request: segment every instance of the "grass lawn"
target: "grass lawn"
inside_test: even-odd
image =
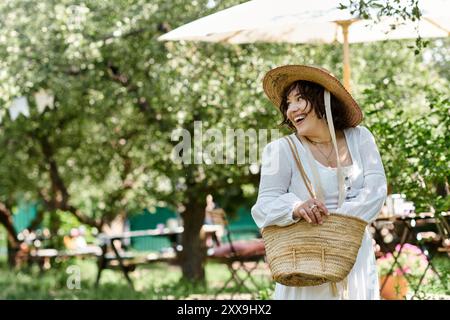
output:
[[[195,287],[187,283],[180,282],[181,274],[180,268],[162,263],[139,267],[131,274],[136,290],[131,289],[120,271],[116,270],[104,270],[99,288],[94,287],[97,269],[96,260],[92,259],[79,260],[73,259],[59,264],[55,267],[45,272],[40,272],[36,266],[27,270],[11,271],[0,260],[0,299],[230,299],[232,293],[237,293],[233,298],[244,299],[271,299],[274,287],[267,268],[260,268],[254,277],[260,289],[254,289],[250,281],[246,282],[250,290],[234,285],[229,287],[219,295],[214,295],[230,275],[228,270],[225,266],[217,264],[207,264],[206,269],[207,286],[199,285]],[[423,285],[420,290],[419,299],[450,299],[450,293],[449,288],[444,288],[436,278]],[[450,259],[444,256],[437,258],[433,261],[439,271],[443,273],[445,283],[449,284],[450,264]],[[70,289],[70,285],[76,284],[71,280],[73,275],[70,270],[79,272],[80,276],[79,288]]]
[[[206,269],[207,286],[199,285],[195,287],[187,283],[180,282],[181,276],[180,268],[162,263],[140,266],[130,273],[136,290],[130,288],[123,275],[119,270],[107,270],[103,271],[99,289],[94,287],[97,270],[95,259],[75,260],[60,263],[57,267],[41,273],[35,265],[28,270],[12,271],[8,270],[4,264],[0,268],[0,299],[216,299],[230,299],[232,293],[237,293],[233,298],[246,299],[267,299],[271,297],[273,288],[268,270],[263,268],[259,269],[255,276],[255,280],[260,290],[255,288],[249,280],[245,282],[251,289],[247,290],[241,286],[231,285],[215,298],[215,293],[220,289],[230,274],[226,266],[217,264],[207,264]],[[80,274],[81,280],[77,289],[73,278],[74,270]]]

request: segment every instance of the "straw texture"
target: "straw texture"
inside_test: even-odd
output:
[[[345,108],[344,112],[347,122],[351,127],[355,127],[362,121],[363,117],[361,109],[357,103],[337,78],[328,71],[328,70],[318,67],[303,65],[285,65],[270,70],[265,76],[263,80],[263,88],[268,98],[272,101],[275,106],[279,108],[281,104],[283,94],[285,89],[294,82],[298,80],[304,80],[316,83],[321,85],[334,95],[342,102]]]
[[[314,286],[329,282],[338,282],[344,280],[351,270],[355,262],[367,223],[363,220],[355,217],[334,213],[330,213],[322,225],[314,225],[302,220],[297,223],[285,227],[273,226],[266,227],[262,231],[268,263],[275,281],[287,286]]]

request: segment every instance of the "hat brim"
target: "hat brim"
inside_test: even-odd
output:
[[[344,112],[344,116],[349,127],[356,127],[363,119],[363,114],[360,107],[350,94],[336,77],[326,70],[318,67],[302,65],[285,65],[270,70],[265,76],[263,80],[263,87],[266,94],[276,107],[279,108],[282,101],[282,96],[287,87],[296,81],[303,80],[313,82],[321,85],[336,97],[342,104],[345,109]]]

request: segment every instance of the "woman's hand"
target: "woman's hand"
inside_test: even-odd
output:
[[[294,208],[293,215],[294,219],[304,218],[307,222],[315,224],[323,224],[323,216],[328,216],[329,212],[323,203],[318,200],[312,198],[302,203],[301,203]]]

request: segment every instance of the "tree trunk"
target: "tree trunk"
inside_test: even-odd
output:
[[[449,185],[447,181],[441,181],[436,183],[436,193],[444,198],[448,196],[450,193],[450,189]]]
[[[206,252],[205,242],[200,239],[200,231],[205,217],[204,204],[202,203],[194,203],[190,202],[185,205],[186,210],[182,214],[184,225],[184,231],[182,237],[183,250],[180,254],[183,278],[191,282],[203,282],[205,279],[205,272],[204,268]],[[202,199],[201,195],[197,195],[199,199]]]
[[[63,245],[63,240],[62,238],[57,236],[59,230],[61,226],[61,219],[56,210],[50,212],[49,227],[49,229],[51,237],[49,240],[50,243],[53,248],[61,248],[64,244]]]
[[[10,268],[15,268],[19,263],[19,254],[20,250],[19,249],[19,245],[16,243],[12,243],[8,236],[7,243],[7,262]]]

